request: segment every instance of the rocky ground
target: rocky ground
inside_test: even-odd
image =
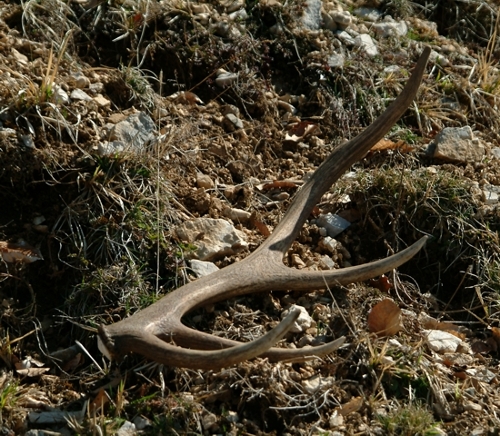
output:
[[[500,189],[498,4],[493,1],[429,2],[400,0],[364,2],[305,0],[215,0],[206,3],[144,0],[69,2],[57,0],[4,1],[0,1],[0,261],[1,337],[0,414],[3,435],[121,434],[456,435],[495,435],[499,433],[500,262],[498,193]],[[377,117],[400,92],[425,45],[433,50],[418,97],[395,127],[323,197],[284,260],[291,268],[321,270],[343,268],[386,257],[429,234],[432,238],[417,256],[399,269],[369,281],[302,294],[279,292],[237,298],[196,310],[183,320],[191,327],[246,343],[273,328],[291,305],[303,307],[303,322],[277,346],[299,348],[346,337],[345,345],[330,356],[305,362],[273,363],[259,358],[214,372],[166,367],[131,354],[119,364],[103,359],[96,346],[96,326],[120,321],[188,281],[243,259],[265,240],[284,214],[294,194],[337,145],[357,135]]]

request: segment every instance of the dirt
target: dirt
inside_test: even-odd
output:
[[[299,26],[305,3],[242,2],[248,17],[229,25],[240,34],[224,34],[230,2],[191,3],[105,2],[92,4],[33,1],[0,3],[0,237],[23,260],[11,263],[3,250],[0,268],[1,326],[0,416],[3,434],[123,434],[124,422],[134,422],[136,434],[331,434],[450,434],[498,435],[499,259],[499,204],[486,204],[480,188],[500,185],[498,161],[491,152],[499,146],[497,5],[493,2],[427,5],[423,2],[377,2],[378,11],[409,22],[409,34],[376,39],[380,54],[371,58],[358,47],[347,45],[330,30],[308,31]],[[305,307],[312,318],[312,327],[284,338],[277,346],[293,348],[319,344],[344,336],[347,344],[333,354],[306,362],[274,363],[259,358],[216,371],[169,368],[130,354],[120,363],[106,361],[96,347],[96,325],[113,323],[149,305],[194,277],[188,261],[195,247],[172,236],[174,225],[200,217],[223,218],[228,207],[251,212],[250,221],[232,223],[246,234],[249,250],[215,261],[219,269],[239,261],[258,247],[283,217],[295,193],[337,145],[355,136],[373,121],[399,93],[425,44],[451,61],[449,65],[430,61],[418,98],[385,139],[393,146],[372,151],[323,196],[283,261],[292,268],[326,269],[321,259],[327,255],[338,269],[369,262],[402,250],[426,234],[434,237],[418,255],[400,268],[372,281],[301,293],[274,292],[246,296],[198,309],[184,319],[190,327],[246,343],[278,325],[283,311],[294,304]],[[444,128],[470,125],[487,149],[482,162],[445,162],[432,159],[426,152],[427,144]],[[112,126],[138,111],[148,114],[157,126],[154,139],[141,149],[104,155],[99,152]],[[366,321],[377,302],[390,298],[401,310],[401,330],[390,337],[376,337]],[[319,213],[338,213],[351,223],[332,252],[325,247],[323,230],[314,223]],[[443,354],[430,350],[426,330],[450,331],[462,340],[463,350]],[[69,93],[80,87],[91,99],[57,101],[57,86]],[[220,69],[239,75],[229,86],[219,87]],[[343,67],[331,67],[327,61],[333,52],[345,55]],[[322,5],[352,12],[361,4],[342,2]],[[355,18],[349,30],[361,32],[371,24]],[[210,177],[211,187],[200,185],[200,174]],[[39,423],[44,411],[57,423]],[[242,123],[242,129],[229,122],[228,112]],[[428,324],[425,314],[447,325]],[[26,253],[44,258],[29,264]],[[52,353],[63,350],[70,354],[55,359]],[[78,72],[89,82],[77,86]]]

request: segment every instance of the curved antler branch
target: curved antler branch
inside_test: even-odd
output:
[[[296,195],[283,219],[269,238],[253,253],[241,261],[186,285],[167,295],[157,302],[129,318],[108,326],[99,326],[99,337],[103,352],[116,359],[132,351],[168,365],[193,368],[220,368],[257,356],[265,356],[273,360],[284,360],[324,355],[337,349],[343,343],[344,338],[319,347],[295,350],[270,348],[274,342],[288,331],[292,323],[290,315],[272,331],[256,341],[242,344],[190,329],[182,324],[181,319],[186,313],[201,306],[237,296],[270,290],[289,290],[308,291],[324,288],[337,283],[342,284],[367,279],[396,268],[416,254],[425,244],[427,237],[421,239],[403,251],[387,258],[367,264],[329,272],[298,271],[283,266],[282,259],[315,205],[329,188],[353,163],[362,158],[371,147],[376,144],[401,116],[415,97],[422,79],[430,52],[430,48],[425,48],[411,76],[401,94],[374,123],[354,139],[337,147]],[[170,344],[172,340],[181,347]]]

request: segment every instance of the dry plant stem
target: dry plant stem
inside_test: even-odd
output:
[[[344,285],[353,282],[365,280],[393,269],[406,262],[422,248],[426,241],[426,236],[406,249],[390,257],[367,264],[333,271],[305,271],[288,268],[282,262],[284,256],[297,236],[313,208],[329,188],[353,164],[364,156],[390,129],[404,113],[415,97],[424,73],[430,49],[426,47],[402,93],[375,122],[354,139],[337,147],[296,195],[283,219],[266,241],[253,253],[243,260],[186,285],[167,295],[149,307],[124,320],[112,325],[99,327],[100,349],[113,358],[118,359],[131,351],[167,365],[199,369],[214,369],[224,367],[258,356],[268,357],[271,361],[276,361],[325,355],[337,349],[343,343],[343,338],[328,344],[313,348],[291,349],[270,348],[275,341],[287,332],[297,314],[293,312],[275,329],[256,341],[244,344],[214,336],[191,329],[182,324],[181,319],[189,311],[208,304],[242,295],[272,290],[281,291],[310,291],[338,284]]]

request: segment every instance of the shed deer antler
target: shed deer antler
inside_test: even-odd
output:
[[[130,352],[138,353],[152,360],[171,366],[199,369],[216,369],[229,366],[258,356],[267,357],[272,361],[277,361],[325,355],[337,349],[343,343],[344,338],[314,348],[290,349],[270,348],[287,333],[298,315],[298,310],[292,311],[277,327],[257,340],[243,344],[194,330],[182,324],[181,320],[184,315],[196,308],[223,300],[247,294],[272,290],[279,291],[308,291],[325,288],[331,285],[362,281],[396,268],[410,259],[424,246],[427,237],[422,238],[406,249],[390,257],[367,264],[331,271],[301,271],[286,267],[282,260],[313,208],[329,188],[353,164],[362,158],[373,145],[377,143],[405,112],[415,97],[424,73],[430,49],[425,48],[408,82],[400,95],[375,122],[354,139],[337,147],[296,195],[283,219],[263,244],[245,259],[181,287],[147,308],[115,324],[99,327],[99,347],[108,357],[118,359]]]

